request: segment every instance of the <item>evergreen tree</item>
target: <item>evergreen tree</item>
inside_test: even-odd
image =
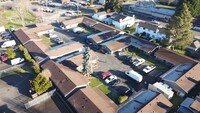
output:
[[[186,3],[190,11],[192,16],[195,17],[199,16],[200,14],[200,0],[179,0],[179,2],[177,6],[177,10],[181,10],[183,3]]]
[[[34,91],[39,95],[45,92],[51,87],[52,87],[52,82],[50,81],[46,78],[40,74],[39,74],[33,79],[35,80],[30,80],[31,90]]]
[[[108,0],[105,5],[105,10],[107,11],[109,9],[112,11],[121,12],[122,10],[122,0]]]
[[[191,43],[193,40],[193,33],[190,29],[192,28],[192,17],[188,8],[186,4],[185,3],[180,7],[182,7],[180,11],[176,11],[175,15],[171,18],[167,26],[167,30],[169,35],[172,39],[171,45],[175,47],[175,48],[182,49],[186,47],[187,45],[191,44]]]
[[[92,68],[90,62],[90,56],[89,51],[90,51],[89,47],[85,47],[85,52],[83,54],[83,67],[82,72],[84,76],[90,76],[90,75],[92,72]]]
[[[113,0],[113,4],[112,2],[114,11],[118,12],[118,13],[122,11],[122,0]]]

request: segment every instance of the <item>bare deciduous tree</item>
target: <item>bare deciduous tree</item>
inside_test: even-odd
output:
[[[28,1],[30,0],[16,0],[16,2],[13,8],[13,9],[19,18],[21,22],[21,24],[24,28],[25,24],[25,15],[26,15],[28,10],[27,7],[28,7],[30,2]]]

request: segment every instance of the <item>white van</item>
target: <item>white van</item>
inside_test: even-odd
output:
[[[129,71],[126,71],[125,74],[129,76],[131,78],[138,82],[141,82],[143,80],[143,76],[133,70]]]
[[[25,59],[23,58],[16,58],[11,60],[11,65],[16,65],[25,61]]]
[[[4,42],[1,46],[1,48],[5,48],[15,46],[16,44],[15,40],[12,40]]]

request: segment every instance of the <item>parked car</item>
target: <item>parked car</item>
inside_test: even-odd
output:
[[[108,71],[109,72],[104,72],[101,76],[102,79],[104,80],[108,77],[112,75],[112,73]]]
[[[54,13],[56,11],[53,9],[51,9],[47,7],[43,8],[42,9],[43,12]]]
[[[119,78],[116,77],[118,76],[112,75],[108,77],[105,79],[105,81],[107,84],[111,83]]]
[[[13,38],[11,37],[13,36],[10,35],[2,37],[2,40],[8,40]]]
[[[49,38],[57,38],[59,37],[55,34],[49,33]]]
[[[132,63],[133,63],[133,65],[137,67],[138,66],[139,66],[145,62],[145,60],[141,58],[142,59],[137,58],[135,59],[134,59]]]
[[[73,16],[77,14],[73,12],[67,12],[63,14],[65,15],[63,16]]]
[[[9,40],[11,41],[7,41],[2,44],[1,47],[2,48],[12,47],[16,45],[16,44],[15,40]]]
[[[51,7],[55,7],[55,5],[53,4],[49,4],[46,6]]]
[[[9,32],[5,32],[0,35],[3,37],[7,37],[11,35]]]
[[[154,70],[156,67],[155,65],[150,65],[146,66],[143,70],[143,72],[148,73]]]
[[[63,44],[64,42],[64,40],[60,38],[57,38],[56,43],[59,44]]]
[[[73,28],[73,32],[76,33],[78,33],[79,34],[84,32],[84,29],[80,27],[75,27],[77,28]]]
[[[7,54],[1,54],[0,58],[2,59],[0,60],[4,62],[8,60],[7,56],[5,55]]]
[[[143,76],[136,72],[137,71],[132,70],[130,71],[126,71],[125,74],[131,78],[138,82],[141,82],[143,80]]]
[[[9,62],[11,62],[11,65],[16,65],[25,61],[25,59],[23,58],[16,58],[14,59],[13,59]]]

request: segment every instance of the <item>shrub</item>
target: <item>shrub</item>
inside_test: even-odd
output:
[[[18,47],[21,52],[24,52],[25,49],[23,45],[22,47],[21,43]]]
[[[120,96],[118,99],[119,103],[121,103],[125,102],[128,98],[128,96],[124,95],[125,96]]]
[[[52,87],[52,82],[48,80],[43,76],[40,74],[39,74],[33,79],[35,80],[30,80],[31,90],[35,92],[39,95],[45,92],[51,87]]]
[[[35,73],[38,74],[40,73],[40,68],[38,64],[37,66],[36,62],[32,67]]]
[[[32,59],[30,55],[26,49],[24,49],[24,56],[27,61],[31,62]]]
[[[7,57],[10,58],[15,58],[16,54],[12,48],[8,48],[6,52]]]
[[[36,62],[34,61],[36,60],[31,59],[30,62],[33,66]]]

